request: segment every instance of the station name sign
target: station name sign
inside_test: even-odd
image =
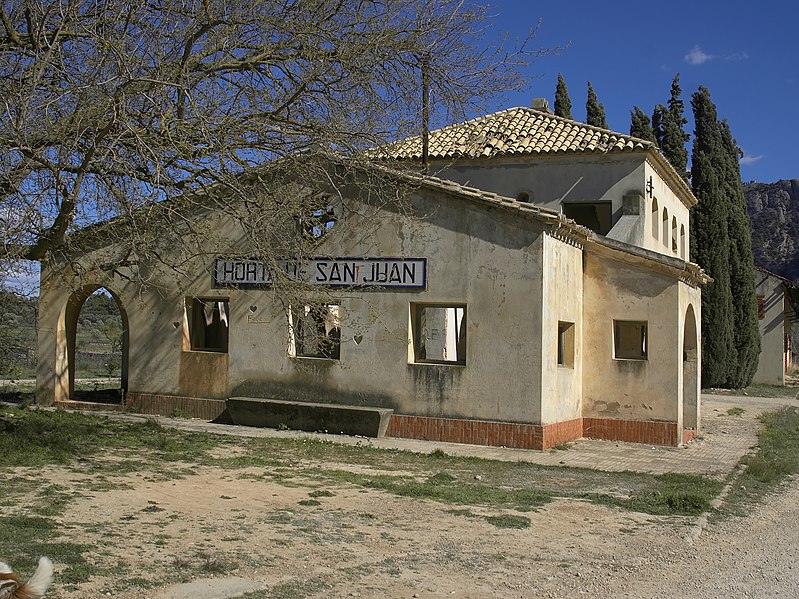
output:
[[[286,260],[278,260],[278,267],[291,278],[319,285],[339,287],[388,288],[426,289],[427,258],[330,258],[318,257],[306,261]],[[266,265],[258,260],[243,258],[217,258],[214,267],[214,286],[266,287],[273,284],[273,274]]]

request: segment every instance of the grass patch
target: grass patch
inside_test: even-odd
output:
[[[69,464],[78,458],[95,456],[107,450],[134,451],[138,459],[118,462],[108,467],[125,472],[131,472],[144,467],[146,463],[145,459],[172,462],[184,461],[194,462],[206,459],[211,449],[228,441],[223,437],[166,429],[154,420],[131,423],[120,422],[101,417],[66,412],[59,410],[0,409],[0,453],[3,457],[2,467],[24,466],[39,467],[49,464]]]
[[[746,411],[742,408],[738,407],[732,407],[734,408],[729,408],[726,413],[731,416],[739,416],[743,415]]]
[[[746,395],[752,397],[759,397],[772,398],[787,397],[796,398],[799,394],[799,389],[795,387],[761,384],[754,384],[750,386],[742,389],[731,389],[711,388],[702,390],[702,394],[727,395]]]
[[[724,482],[709,479],[701,476],[671,473],[654,476],[651,485],[633,494],[627,498],[610,495],[589,494],[584,497],[598,503],[655,515],[698,515],[712,510],[711,502],[721,491]]]
[[[747,467],[733,484],[726,501],[726,510],[732,513],[742,513],[747,505],[757,502],[763,495],[773,492],[787,477],[799,473],[799,409],[792,407],[785,407],[777,411],[764,413],[760,418],[765,427],[758,433],[759,441],[757,451],[752,455],[743,457],[742,462]]]
[[[498,528],[502,528],[521,529],[530,527],[530,519],[526,517],[506,514],[507,515],[491,516],[485,517],[486,521]]]

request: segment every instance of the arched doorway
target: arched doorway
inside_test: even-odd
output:
[[[683,429],[696,431],[698,424],[699,397],[698,340],[696,319],[693,307],[689,305],[685,317],[683,337],[683,371],[682,375],[683,383]]]
[[[88,286],[72,294],[68,301],[64,315],[64,327],[66,344],[69,399],[105,403],[122,403],[128,386],[128,350],[129,328],[127,314],[117,294],[104,286]],[[75,384],[80,379],[89,379],[88,384]]]

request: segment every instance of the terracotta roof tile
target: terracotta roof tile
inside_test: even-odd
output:
[[[598,153],[619,152],[653,149],[655,144],[622,134],[591,126],[534,109],[523,107],[516,107],[429,132],[429,155],[430,159],[472,158],[508,155],[560,154],[580,152]],[[413,137],[370,151],[373,157],[399,159],[421,159],[421,137]]]

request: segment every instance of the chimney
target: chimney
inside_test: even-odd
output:
[[[536,110],[547,113],[552,114],[552,112],[549,107],[548,100],[545,98],[534,98],[532,101],[531,107]]]

